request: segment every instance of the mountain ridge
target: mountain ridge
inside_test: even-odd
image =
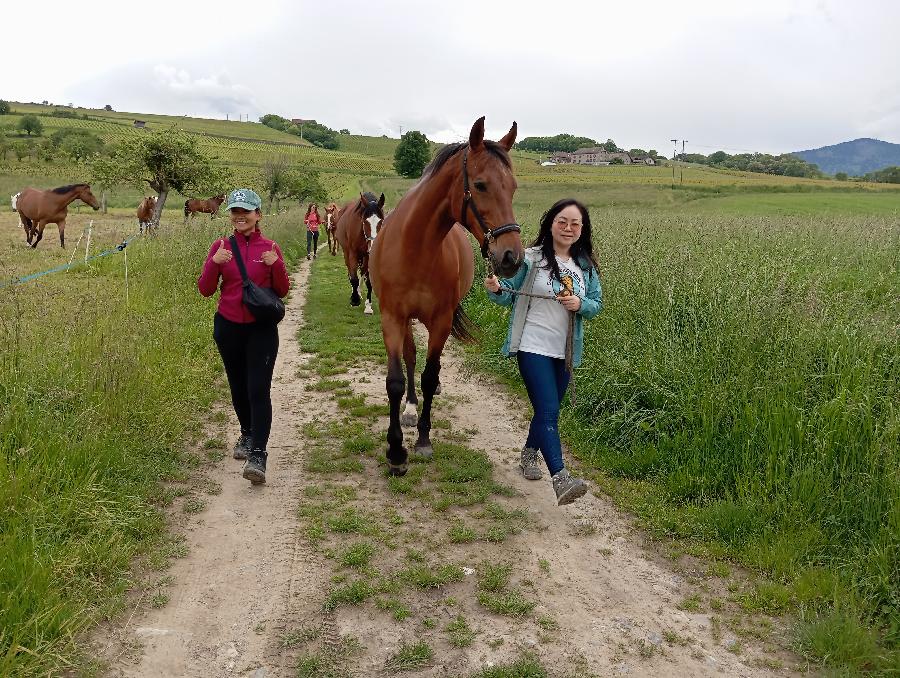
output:
[[[860,138],[818,148],[792,152],[792,154],[808,162],[817,164],[820,170],[829,174],[844,172],[852,176],[861,176],[891,166],[900,166],[900,144],[893,143],[871,138]]]

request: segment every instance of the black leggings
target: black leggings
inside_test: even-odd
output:
[[[316,252],[319,235],[318,231],[313,232],[309,230],[307,232],[307,254]]]
[[[235,323],[216,313],[214,319],[214,330],[213,335],[223,361],[230,388],[233,406],[239,421],[242,434],[251,437],[254,450],[266,450],[272,422],[271,383],[279,342],[277,325],[262,325],[258,323]]]

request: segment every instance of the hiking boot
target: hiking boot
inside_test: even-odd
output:
[[[588,488],[586,483],[582,479],[571,476],[566,468],[564,468],[556,474],[552,476],[552,482],[558,501],[559,506],[571,503],[585,494]]]
[[[306,259],[309,260],[310,260],[311,256],[309,253],[306,255]]]
[[[243,477],[248,480],[254,485],[266,483],[266,463],[267,455],[265,451],[257,450],[253,450],[248,457],[243,470]]]
[[[542,478],[542,471],[539,465],[539,451],[533,448],[527,447],[523,447],[519,465],[524,477],[529,480],[538,480]]]
[[[234,446],[233,451],[233,458],[241,460],[247,458],[251,451],[252,447],[252,441],[251,437],[243,434],[242,433]]]

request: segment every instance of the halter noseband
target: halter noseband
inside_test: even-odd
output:
[[[487,259],[489,255],[488,246],[499,236],[511,232],[521,232],[520,225],[514,222],[505,224],[495,229],[490,229],[476,206],[470,190],[467,166],[468,146],[463,153],[463,171],[464,193],[461,214],[461,224],[468,229],[467,220],[467,214],[470,208],[483,232],[484,236],[481,246],[481,251],[483,258]]]

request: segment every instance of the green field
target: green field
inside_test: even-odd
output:
[[[585,363],[577,375],[578,405],[564,408],[564,435],[586,474],[622,506],[635,513],[653,536],[672,540],[683,553],[745,565],[758,581],[758,596],[742,602],[748,610],[788,616],[792,645],[813,663],[847,675],[900,672],[900,192],[891,186],[777,177],[690,167],[673,187],[670,167],[540,167],[533,156],[513,154],[519,186],[514,206],[527,238],[532,237],[542,212],[559,197],[575,196],[590,205],[606,310],[587,326]],[[160,237],[130,246],[130,305],[125,309],[122,255],[112,256],[87,269],[51,276],[7,289],[0,301],[0,468],[0,594],[0,674],[45,675],[82,662],[76,633],[116,611],[134,558],[147,557],[163,542],[159,479],[176,477],[191,460],[183,451],[202,414],[220,393],[207,320],[212,308],[192,287],[208,241],[228,228],[223,219],[179,227],[182,196],[171,196]],[[396,140],[346,136],[346,151],[323,151],[258,124],[136,116],[163,125],[184,121],[244,184],[256,186],[260,163],[279,153],[321,171],[332,199],[348,198],[363,190],[384,191],[390,209],[413,182],[393,175],[390,162]],[[0,206],[0,281],[64,264],[72,252],[60,250],[53,225],[36,251],[25,249],[13,213]],[[138,188],[118,188],[110,193],[108,216],[81,207],[70,214],[67,239],[73,244],[90,219],[96,219],[95,248],[114,245],[134,231]],[[469,355],[473,365],[517,385],[513,364],[499,356],[506,316],[475,287],[466,306],[483,331],[483,343]],[[28,185],[50,187],[87,178],[85,166],[14,162],[0,168],[0,197]],[[42,117],[47,127],[91,123],[110,140],[131,133],[130,114],[85,111],[106,121]],[[296,255],[299,218],[290,214],[269,222],[277,237]]]

